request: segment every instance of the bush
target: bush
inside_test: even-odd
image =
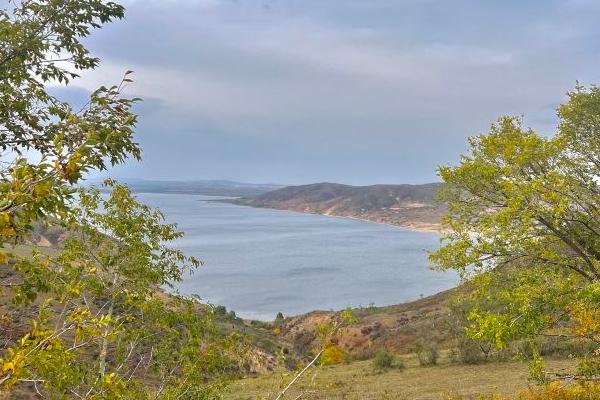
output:
[[[226,316],[227,314],[227,310],[225,306],[219,305],[215,305],[217,306],[213,306],[213,311],[215,315],[220,316]]]
[[[476,341],[466,338],[464,338],[458,341],[457,345],[450,350],[450,359],[452,363],[469,364],[479,364],[487,361],[489,354],[483,351],[481,346]]]
[[[353,352],[352,357],[353,360],[358,361],[362,361],[369,360],[374,358],[376,354],[376,350],[373,346],[369,346],[369,347],[362,349],[357,350]]]
[[[496,394],[488,395],[481,395],[477,400],[587,400],[600,399],[600,385],[593,383],[582,383],[565,386],[560,382],[555,382],[544,386],[530,388],[520,392],[519,394],[513,397],[504,397]],[[446,400],[467,400],[463,397],[451,396]]]
[[[590,340],[580,339],[567,339],[556,337],[542,337],[537,337],[534,343],[535,347],[539,350],[540,355],[544,357],[557,357],[564,358],[572,356],[575,357],[582,357],[594,351],[597,347],[596,343]],[[527,343],[522,344],[520,349],[522,354],[532,354],[531,344]]]
[[[275,318],[274,323],[274,324],[278,325],[282,324],[285,319],[284,315],[280,312],[278,312]]]
[[[376,354],[374,359],[373,364],[376,370],[381,371],[386,371],[393,368],[404,369],[404,365],[402,361],[397,358],[394,354],[385,349],[380,349]]]
[[[439,355],[438,346],[434,343],[428,343],[418,342],[416,346],[416,352],[419,363],[422,366],[426,366],[437,365]]]
[[[347,352],[338,345],[329,345],[323,352],[320,359],[321,365],[336,365],[345,362],[349,361],[349,356]]]
[[[265,330],[271,329],[271,324],[263,321],[256,320],[252,320],[250,323],[251,326],[255,328],[262,329],[267,329]]]
[[[555,382],[548,385],[538,388],[529,389],[519,394],[517,398],[519,400],[583,400],[600,399],[600,385],[591,383],[585,383],[563,386],[561,382]]]

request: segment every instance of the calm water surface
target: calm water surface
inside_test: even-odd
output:
[[[188,276],[177,288],[183,294],[195,294],[212,303],[224,305],[242,317],[271,320],[279,310],[288,316],[315,310],[341,309],[348,306],[387,305],[412,300],[450,288],[459,283],[456,274],[428,270],[426,252],[439,246],[439,234],[414,232],[393,227],[345,219],[275,210],[258,209],[205,201],[211,197],[173,194],[137,194],[141,201],[161,209],[169,222],[177,222],[186,235],[176,246],[203,260],[206,264],[192,276]]]

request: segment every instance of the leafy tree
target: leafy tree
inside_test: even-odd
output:
[[[89,53],[81,41],[95,29],[124,16],[124,7],[113,2],[101,0],[23,0],[9,2],[0,11],[0,267],[4,279],[0,285],[1,295],[11,300],[9,311],[0,318],[7,325],[14,316],[17,327],[0,348],[0,391],[35,390],[39,395],[52,398],[216,398],[225,378],[231,373],[233,354],[242,352],[243,341],[219,336],[212,324],[212,311],[194,300],[165,294],[158,289],[181,279],[183,273],[200,265],[199,261],[167,246],[168,242],[181,236],[174,225],[165,224],[160,213],[139,203],[126,188],[109,181],[105,183],[112,192],[108,197],[101,196],[98,190],[77,190],[76,185],[90,170],[102,170],[131,158],[140,159],[140,150],[133,138],[136,118],[130,107],[138,100],[122,97],[122,89],[131,79],[129,70],[120,85],[100,88],[92,93],[86,105],[78,110],[50,94],[47,89],[49,82],[67,84],[78,77],[79,71],[95,68],[100,61]],[[65,227],[69,237],[62,248],[44,252],[37,250],[25,255],[11,247],[29,234],[33,223],[53,221]]]
[[[100,60],[91,56],[81,42],[93,29],[124,15],[123,7],[114,3],[97,0],[58,0],[46,1],[25,0],[11,3],[15,8],[0,10],[0,145],[2,160],[0,169],[0,243],[27,232],[30,223],[43,215],[61,216],[68,211],[68,201],[72,194],[71,185],[77,183],[87,171],[121,163],[129,156],[140,158],[140,149],[132,138],[136,117],[131,111],[131,106],[138,99],[128,99],[121,96],[121,89],[130,79],[126,76],[120,86],[102,87],[94,92],[85,106],[79,110],[47,93],[46,84],[52,82],[67,83],[78,76],[75,71],[95,68]]]
[[[285,319],[284,315],[280,312],[278,312],[275,318],[274,323],[274,324],[279,325],[281,325]]]
[[[504,117],[491,127],[490,132],[470,139],[471,154],[462,157],[459,165],[441,167],[439,172],[446,184],[440,197],[448,203],[448,213],[444,220],[448,233],[444,235],[442,248],[431,255],[431,259],[439,268],[459,270],[466,277],[473,276],[478,287],[473,297],[479,299],[469,313],[469,334],[474,338],[489,340],[500,348],[516,338],[532,339],[541,335],[584,339],[597,344],[600,340],[600,212],[600,87],[583,88],[579,86],[568,94],[568,101],[558,108],[559,125],[556,135],[546,137],[523,127],[521,118]],[[590,378],[600,374],[599,349],[582,360],[575,378]]]
[[[344,361],[346,355],[342,348],[336,344],[338,337],[344,334],[348,326],[356,323],[357,319],[350,308],[346,309],[333,315],[327,320],[318,325],[315,332],[316,346],[313,350],[316,354],[308,364],[304,366],[284,388],[280,391],[275,400],[279,400],[285,398],[286,394],[307,372],[312,367],[321,359],[323,365]],[[300,393],[297,398],[301,397],[306,393]],[[322,359],[326,355],[328,359]],[[282,352],[281,357],[285,356]]]
[[[3,386],[10,387],[22,381],[40,385],[36,389],[56,397],[67,395],[107,398],[203,398],[215,395],[220,387],[214,378],[227,375],[232,364],[229,352],[235,344],[235,338],[222,339],[212,322],[212,311],[190,299],[163,295],[156,288],[180,280],[185,270],[199,266],[199,261],[162,244],[181,236],[172,225],[162,224],[162,214],[137,202],[124,186],[114,186],[112,193],[105,200],[97,189],[79,192],[79,206],[73,209],[67,225],[71,236],[58,254],[50,255],[35,251],[32,257],[21,257],[14,265],[18,274],[13,301],[26,306],[37,305],[38,311],[31,330],[8,350],[2,362]]]

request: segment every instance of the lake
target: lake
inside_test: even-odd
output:
[[[294,315],[314,310],[338,310],[349,306],[388,305],[413,300],[456,286],[459,280],[455,273],[433,271],[428,268],[427,251],[439,247],[439,234],[423,233],[377,224],[346,219],[276,210],[258,209],[208,201],[213,198],[205,196],[170,194],[140,193],[137,198],[150,205],[160,208],[169,222],[176,222],[186,236],[174,245],[204,261],[205,265],[192,276],[187,276],[176,288],[183,294],[197,294],[207,302],[223,305],[245,318],[272,320],[278,311],[286,315]]]

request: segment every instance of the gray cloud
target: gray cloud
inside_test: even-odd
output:
[[[554,128],[554,109],[577,80],[586,83],[599,82],[599,8],[596,2],[581,0],[559,1],[500,2],[415,0],[190,0],[150,1],[128,0],[127,20],[99,31],[88,43],[103,60],[102,67],[76,83],[85,90],[118,80],[125,69],[136,69],[136,82],[127,90],[153,100],[148,109],[141,109],[140,139],[144,147],[144,163],[116,170],[117,175],[169,178],[220,178],[291,183],[331,180],[353,183],[434,181],[436,164],[455,161],[465,147],[465,137],[482,131],[501,114],[524,114],[529,125],[548,132]]]

